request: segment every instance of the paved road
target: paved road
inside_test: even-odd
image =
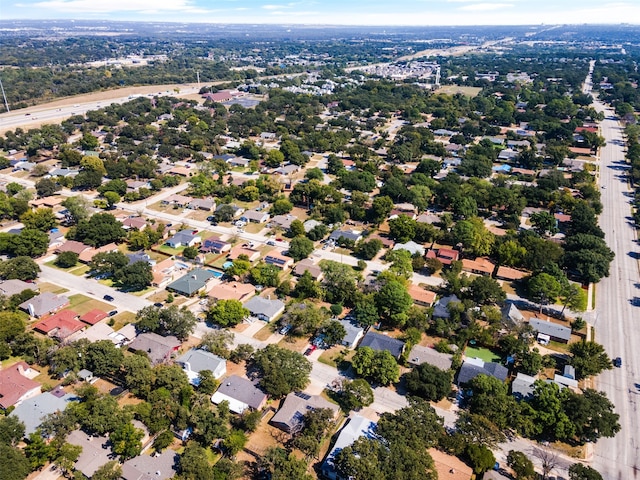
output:
[[[111,303],[116,310],[124,311],[136,312],[141,309],[152,304],[148,300],[129,294],[118,291],[95,280],[86,278],[82,276],[78,276],[41,264],[40,263],[41,272],[39,276],[39,280],[55,284],[70,290],[71,294],[80,293],[93,298],[103,301],[104,295],[111,295],[114,299]]]
[[[636,232],[630,220],[632,192],[625,177],[627,168],[624,162],[621,126],[612,118],[613,112],[596,102],[596,108],[607,116],[600,126],[607,145],[601,149],[600,175],[603,209],[600,224],[606,235],[607,244],[617,254],[611,265],[610,276],[601,281],[596,291],[595,339],[605,347],[610,356],[622,358],[623,366],[603,373],[597,380],[597,386],[612,400],[620,417],[621,431],[614,439],[603,439],[597,444],[593,464],[605,479],[614,480],[634,479],[640,477],[640,417],[637,406],[640,396],[640,357],[637,353],[640,337],[638,326],[640,319],[640,307],[631,305],[631,299],[640,295],[640,278],[637,255],[640,251],[636,238]]]

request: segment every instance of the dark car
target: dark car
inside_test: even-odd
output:
[[[117,310],[113,310],[111,311],[107,314],[111,317],[115,316],[118,312]]]
[[[621,357],[616,357],[613,361],[613,365],[618,368],[620,368],[622,366],[622,362]]]
[[[163,304],[159,302],[155,303],[154,302],[154,306],[158,308],[164,307],[163,306]]]
[[[110,302],[114,301],[114,297],[113,297],[110,295],[105,295],[104,294],[103,299]]]

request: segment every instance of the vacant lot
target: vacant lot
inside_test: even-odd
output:
[[[450,95],[461,94],[466,96],[473,97],[477,96],[482,89],[479,87],[469,87],[463,86],[450,85],[444,86],[439,88],[435,93],[442,93]]]

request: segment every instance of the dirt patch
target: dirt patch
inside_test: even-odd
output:
[[[277,343],[279,347],[294,351],[301,353],[304,349],[309,343],[309,339],[305,337],[301,338],[287,336]]]

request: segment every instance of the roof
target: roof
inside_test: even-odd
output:
[[[519,280],[527,276],[529,273],[509,267],[499,266],[496,275],[497,278],[509,280]]]
[[[212,397],[212,402],[216,404],[226,399],[230,399],[230,409],[240,414],[244,409],[243,404],[254,409],[260,409],[268,396],[258,388],[249,380],[236,375],[232,375],[224,380]]]
[[[264,315],[271,319],[283,311],[285,304],[281,301],[277,299],[272,300],[258,296],[254,296],[245,303],[244,307],[250,311],[254,315]]]
[[[362,233],[358,231],[348,230],[336,230],[331,233],[329,238],[337,241],[342,237],[348,240],[358,241],[362,237]]]
[[[93,309],[78,318],[89,325],[94,325],[109,315],[107,313],[99,309]]]
[[[19,401],[22,396],[31,391],[40,387],[39,383],[27,377],[25,372],[30,370],[29,365],[24,362],[19,362],[0,371],[0,407],[7,408]]]
[[[479,272],[490,275],[494,272],[495,266],[490,260],[484,257],[479,257],[474,260],[464,259],[462,261],[462,270],[468,270],[474,272]]]
[[[238,283],[240,282],[233,282],[223,283],[216,285],[208,292],[208,296],[217,300],[229,300],[233,299],[241,301],[255,294],[255,287],[250,284]]]
[[[188,296],[192,295],[204,287],[209,279],[215,277],[212,271],[196,268],[168,285],[166,288]]]
[[[501,309],[503,320],[508,320],[515,324],[519,324],[525,320],[525,318],[518,308],[517,308],[515,304],[511,302],[509,302]]]
[[[277,427],[289,432],[295,429],[303,420],[304,415],[311,410],[320,409],[329,409],[333,411],[334,418],[339,412],[339,406],[326,400],[319,396],[300,393],[289,393],[285,398],[280,408],[271,420],[271,423],[276,424]]]
[[[69,338],[70,341],[76,341],[82,339],[87,339],[92,343],[103,340],[109,340],[116,344],[121,343],[113,337],[114,329],[106,323],[98,323],[91,326],[85,330],[76,334]]]
[[[363,335],[364,329],[348,320],[344,319],[338,321],[345,327],[346,334],[341,343],[351,346]]]
[[[89,478],[102,466],[111,460],[113,454],[108,437],[88,435],[80,430],[74,430],[67,435],[66,440],[68,443],[82,447],[82,451],[75,463],[75,469],[79,471]]]
[[[460,302],[459,298],[455,295],[451,295],[449,296],[440,298],[434,307],[433,314],[432,313],[433,318],[450,318],[450,313],[447,307],[449,303],[456,302]]]
[[[178,462],[179,455],[171,449],[167,449],[159,455],[149,456],[151,455],[140,455],[128,460],[122,464],[122,471],[121,478],[124,480],[167,480],[174,477],[176,473],[175,468]]]
[[[19,305],[22,309],[27,311],[34,316],[40,316],[54,311],[70,303],[69,300],[65,295],[59,295],[59,296],[49,292],[44,292],[28,300]]]
[[[175,362],[181,364],[190,377],[189,372],[193,372],[194,376],[205,370],[208,370],[215,374],[223,365],[226,371],[226,359],[218,356],[208,351],[199,349],[191,349],[176,359]]]
[[[452,355],[439,352],[433,348],[416,345],[411,349],[408,358],[410,364],[417,365],[427,363],[440,369],[445,371],[451,369],[452,365]]]
[[[471,358],[464,361],[458,374],[458,384],[462,384],[467,383],[477,376],[483,374],[497,378],[502,381],[505,381],[508,375],[508,369],[502,365],[494,362],[485,362],[477,358]]]
[[[533,384],[537,380],[535,377],[519,372],[516,377],[511,384],[512,391],[512,395],[519,399],[526,399],[532,396],[534,392]]]
[[[248,220],[251,220],[255,222],[261,222],[265,221],[269,218],[269,214],[268,213],[264,211],[248,210],[243,213],[242,216]]]
[[[91,261],[94,257],[96,255],[100,253],[107,253],[114,252],[118,250],[118,245],[113,242],[98,248],[92,248],[86,249],[79,254],[79,260],[82,262],[87,263]]]
[[[280,268],[284,268],[293,262],[293,258],[283,256],[281,251],[275,249],[270,251],[266,255],[264,259],[265,263],[269,264],[274,265]]]
[[[530,326],[539,333],[545,334],[553,337],[568,341],[571,337],[571,328],[550,321],[540,320],[542,319],[531,318],[529,321]]]
[[[154,364],[160,363],[166,359],[170,354],[173,351],[180,347],[181,343],[175,336],[169,336],[165,337],[152,332],[147,332],[139,335],[133,340],[129,346],[130,350],[134,350],[144,351],[149,357]]]
[[[343,449],[353,444],[358,438],[362,437],[375,438],[375,431],[377,424],[373,421],[356,414],[351,417],[348,423],[341,430],[332,449],[323,463],[322,470],[333,470],[333,460],[338,453]]]
[[[413,255],[417,253],[424,256],[425,250],[423,246],[413,241],[409,241],[405,243],[396,243],[393,248],[393,250],[405,250],[409,252]]]
[[[313,263],[312,259],[303,259],[295,266],[293,270],[293,274],[297,276],[301,276],[307,271],[309,272],[312,278],[317,279],[322,275],[322,270],[320,266]]]
[[[216,236],[212,236],[205,239],[200,246],[200,250],[217,250],[221,251],[223,249],[227,246],[231,247],[231,244],[222,240]]]
[[[270,223],[276,224],[284,229],[289,229],[293,221],[297,219],[296,217],[290,214],[284,215],[276,215],[271,218]]]
[[[36,330],[47,335],[52,334],[59,338],[65,338],[78,331],[83,329],[86,325],[78,320],[76,320],[78,314],[70,310],[63,310],[36,323],[33,327]]]
[[[425,304],[431,306],[435,301],[436,297],[436,293],[432,291],[423,288],[417,285],[412,284],[407,288],[407,292],[416,303]]]
[[[78,399],[75,395],[65,393],[61,386],[55,389],[27,399],[21,402],[13,411],[11,415],[20,419],[25,425],[25,436],[29,435],[37,430],[45,416],[60,411],[64,411],[68,403]]]
[[[146,226],[146,218],[142,217],[128,217],[122,222],[124,227],[140,229]]]
[[[201,237],[198,233],[194,233],[194,229],[185,229],[187,230],[182,230],[178,232],[166,242],[170,241],[174,243],[178,243],[185,244],[190,242],[197,238]]]
[[[0,281],[0,294],[9,297],[15,294],[18,294],[28,289],[34,290],[34,291],[38,289],[37,285],[20,280],[16,279],[11,279],[9,280]]]
[[[471,480],[474,471],[457,457],[446,453],[445,453],[434,448],[430,448],[429,453],[434,462],[438,480]]]
[[[389,351],[395,358],[399,358],[403,351],[405,344],[400,340],[381,334],[375,332],[369,331],[363,338],[359,346],[362,347],[369,347],[375,351]]]
[[[56,248],[56,252],[59,253],[70,251],[79,254],[83,251],[87,249],[92,248],[90,246],[80,242],[72,240],[68,240],[63,244]]]

